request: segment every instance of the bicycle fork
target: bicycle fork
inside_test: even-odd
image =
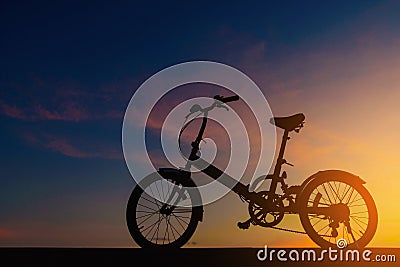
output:
[[[170,215],[179,203],[187,198],[185,194],[185,190],[187,189],[181,188],[177,187],[179,186],[174,186],[170,195],[168,198],[168,199],[165,204],[161,207],[160,212],[162,214]],[[176,199],[175,200],[171,205],[171,203],[175,195],[177,195]]]

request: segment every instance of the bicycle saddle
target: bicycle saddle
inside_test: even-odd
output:
[[[303,123],[305,119],[305,115],[303,113],[299,113],[294,115],[286,117],[275,117],[270,119],[270,123],[275,125],[276,126],[285,130],[291,131],[298,127]]]

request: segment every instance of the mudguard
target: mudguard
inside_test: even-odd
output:
[[[300,187],[300,193],[296,196],[297,200],[302,193],[304,189],[312,180],[322,177],[330,176],[334,176],[338,177],[343,176],[349,177],[357,182],[361,184],[365,184],[366,182],[360,178],[360,177],[348,172],[340,170],[322,170],[324,171],[319,171],[316,173],[312,175],[305,180],[303,182]]]
[[[163,177],[167,179],[169,178],[171,179],[175,179],[187,187],[191,187],[196,188],[197,186],[193,181],[191,178],[191,173],[187,171],[179,169],[171,168],[158,168],[158,173]],[[201,205],[194,209],[194,214],[199,221],[203,221],[203,214],[204,210],[202,205]],[[196,196],[195,197],[197,198],[196,202],[201,203],[202,203],[200,192],[196,189],[195,192]]]
[[[176,179],[181,182],[187,184],[187,186],[196,186],[194,182],[192,180],[190,176],[191,176],[191,173],[180,169],[170,168],[160,168],[159,167],[158,172],[162,177],[167,178],[172,178]]]

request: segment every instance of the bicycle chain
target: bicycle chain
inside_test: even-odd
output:
[[[267,228],[270,228],[283,231],[295,233],[302,234],[308,234],[305,232],[300,231],[289,229],[283,228],[275,226],[272,226]]]
[[[302,234],[308,234],[305,232],[300,231],[289,229],[283,228],[275,226],[272,226],[267,228],[270,228],[283,231],[295,233]],[[321,235],[320,236],[327,237],[331,237],[333,236],[325,235]]]

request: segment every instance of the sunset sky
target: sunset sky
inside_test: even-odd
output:
[[[400,186],[400,18],[400,3],[396,1],[262,1],[244,4],[230,3],[197,2],[185,4],[168,1],[161,3],[66,1],[3,1],[0,5],[0,128],[1,132],[0,195],[0,246],[135,247],[125,223],[125,208],[134,183],[124,161],[121,142],[121,132],[124,113],[135,90],[154,73],[175,64],[195,60],[206,60],[220,62],[236,68],[246,74],[261,88],[275,116],[284,116],[302,112],[306,115],[306,126],[288,142],[286,157],[296,167],[286,167],[289,184],[298,184],[318,170],[342,169],[360,176],[376,202],[379,218],[378,229],[369,246],[382,247],[400,247],[400,216],[397,197]],[[188,246],[208,247],[269,246],[316,246],[307,236],[257,227],[245,231],[237,228],[236,223],[247,219],[247,206],[232,192],[205,208],[204,221],[200,223]],[[297,215],[288,215],[280,226],[303,230]],[[186,91],[185,96],[199,96],[199,87]]]

